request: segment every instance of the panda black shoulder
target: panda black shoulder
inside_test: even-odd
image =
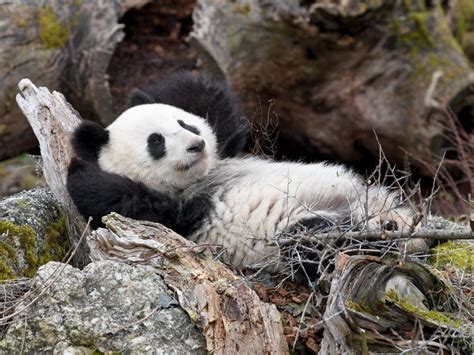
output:
[[[196,75],[189,71],[178,71],[161,80],[143,91],[135,89],[131,92],[128,107],[149,103],[162,103],[176,107],[205,119],[213,129],[216,134],[219,154],[222,158],[236,156],[242,151],[246,144],[249,131],[248,121],[239,109],[236,98],[228,86],[223,82],[217,81],[208,76],[202,74]]]

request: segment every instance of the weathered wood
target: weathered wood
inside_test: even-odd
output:
[[[244,280],[236,276],[222,263],[213,259],[206,249],[211,246],[198,246],[161,225],[156,223],[135,221],[113,213],[103,218],[103,220],[108,229],[98,229],[87,238],[93,260],[114,260],[137,264],[146,264],[154,268],[158,274],[162,275],[166,284],[176,292],[180,304],[203,331],[207,342],[207,350],[214,354],[287,354],[288,349],[280,319],[280,315],[275,306],[262,302],[254,291],[249,288]]]
[[[465,315],[470,313],[463,310],[462,295],[436,273],[419,263],[411,262],[388,262],[374,256],[350,256],[341,253],[336,262],[337,274],[333,280],[327,306],[324,314],[325,330],[321,353],[326,354],[340,353],[353,354],[372,352],[376,353],[399,352],[406,350],[435,351],[467,351],[472,350],[472,321]]]
[[[345,161],[357,161],[378,156],[379,148],[374,134],[375,130],[390,161],[403,165],[404,150],[430,162],[432,153],[439,156],[446,142],[443,136],[446,118],[439,109],[444,109],[451,105],[456,112],[467,106],[474,105],[472,86],[474,75],[464,54],[452,35],[442,8],[437,1],[317,1],[313,2],[248,0],[215,2],[211,0],[199,0],[193,16],[195,22],[192,34],[192,42],[199,51],[206,67],[221,73],[240,95],[251,118],[258,107],[256,98],[260,97],[266,113],[265,98],[276,98],[274,109],[278,115],[282,138],[292,143],[292,151],[284,151],[285,155],[293,153],[295,145],[310,154],[335,155]],[[416,160],[415,165],[426,171]]]
[[[43,1],[20,0],[0,2],[0,161],[35,147],[37,142],[28,124],[14,103],[17,82],[26,76],[38,84],[63,92],[79,111],[89,119],[107,123],[113,119],[113,105],[107,79],[107,68],[115,48],[124,36],[119,20],[128,9],[143,6],[151,0],[110,0],[106,1],[76,0],[49,0]]]
[[[85,227],[85,222],[76,209],[66,189],[67,168],[73,155],[72,148],[69,142],[69,135],[80,122],[81,118],[65,99],[63,95],[57,92],[52,93],[44,87],[38,88],[28,79],[24,79],[19,84],[20,93],[16,98],[18,105],[30,124],[39,142],[43,163],[43,173],[45,180],[53,194],[65,210],[67,217],[67,226],[68,234],[73,245],[78,242],[80,236]],[[79,249],[76,260],[80,265],[88,262],[87,250],[85,246]]]

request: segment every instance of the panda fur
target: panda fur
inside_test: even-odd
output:
[[[159,222],[197,243],[210,243],[224,247],[223,260],[236,267],[250,267],[272,258],[278,263],[279,247],[285,236],[301,227],[319,229],[325,227],[347,225],[380,230],[380,223],[386,221],[399,228],[409,227],[413,217],[413,211],[400,205],[398,197],[383,186],[366,187],[361,178],[344,166],[324,163],[276,162],[262,158],[240,155],[245,144],[248,131],[247,122],[241,114],[229,89],[224,85],[200,76],[195,77],[186,71],[172,75],[147,93],[134,89],[129,102],[129,108],[105,129],[92,122],[83,122],[73,134],[72,142],[77,158],[69,166],[67,188],[80,213],[86,217],[93,216],[93,227],[101,226],[100,218],[113,211],[132,218]]]

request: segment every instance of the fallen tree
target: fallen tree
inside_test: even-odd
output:
[[[297,153],[320,154],[354,162],[378,157],[379,145],[374,135],[375,131],[390,162],[402,167],[405,163],[403,152],[409,152],[422,161],[432,161],[432,156],[441,157],[446,144],[445,133],[448,129],[446,111],[449,107],[459,114],[459,118],[466,127],[472,127],[471,116],[465,114],[474,104],[473,82],[474,74],[467,59],[453,36],[444,11],[457,1],[442,1],[444,9],[438,1],[337,1],[271,2],[259,0],[226,2],[217,3],[211,0],[199,0],[193,15],[194,26],[191,38],[207,68],[211,68],[222,76],[240,95],[250,114],[256,111],[259,96],[263,106],[253,119],[268,119],[266,99],[276,99],[268,110],[277,114],[281,133],[279,138],[292,145],[282,153],[291,156],[298,146]],[[420,161],[414,160],[412,164],[420,169],[420,173],[428,173]]]
[[[355,248],[340,255],[337,261],[327,308],[323,320],[325,335],[322,345],[322,352],[346,351],[350,352],[410,349],[414,347],[459,349],[473,347],[469,342],[469,331],[466,327],[471,309],[462,302],[464,298],[460,290],[455,289],[436,272],[432,272],[420,262],[404,260],[400,255],[394,259],[373,256],[375,246],[369,249]],[[262,302],[242,277],[238,277],[211,254],[213,245],[196,245],[159,224],[133,220],[114,214],[104,217],[107,229],[99,229],[87,236],[91,259],[118,261],[133,265],[146,265],[163,279],[164,283],[173,290],[180,305],[202,331],[206,339],[207,350],[219,353],[234,353],[238,351],[288,353],[278,310],[274,306]],[[23,80],[19,85],[21,93],[17,97],[17,101],[34,128],[42,149],[44,174],[51,189],[69,215],[68,233],[78,249],[80,227],[84,228],[85,223],[75,211],[64,187],[66,170],[71,154],[67,136],[79,122],[79,116],[67,103],[62,95],[56,92],[52,94],[45,88],[37,88],[28,80]],[[4,324],[16,316],[20,310],[13,312],[11,307],[4,319]],[[34,303],[48,292],[35,289]],[[315,234],[311,241],[326,245],[329,240],[322,240]],[[414,325],[422,326],[418,337],[413,337]],[[106,347],[94,343],[100,351],[119,350]],[[390,232],[380,232],[379,239],[390,238]],[[472,237],[472,232],[464,230],[458,235]],[[432,231],[426,234],[431,238],[441,235]],[[438,337],[435,328],[440,329],[444,337]],[[441,304],[450,306],[444,309],[436,308]],[[457,235],[449,230],[446,234]],[[73,339],[82,339],[80,334]],[[415,237],[423,237],[421,232]]]

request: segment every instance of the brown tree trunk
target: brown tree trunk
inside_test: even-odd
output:
[[[464,54],[452,35],[443,9],[437,1],[427,2],[418,0],[402,1],[385,0],[376,2],[363,0],[346,2],[334,1],[297,2],[252,0],[248,1],[220,2],[199,0],[194,13],[194,27],[191,40],[200,52],[206,66],[220,72],[241,96],[251,117],[257,105],[257,95],[263,99],[275,98],[282,138],[302,147],[309,153],[337,156],[344,161],[360,161],[370,156],[378,156],[379,149],[374,133],[376,132],[389,159],[394,162],[403,163],[403,150],[429,161],[432,153],[440,155],[445,143],[443,136],[445,115],[441,112],[450,105],[457,111],[474,103],[474,97],[471,86],[474,75]]]
[[[20,0],[0,3],[0,161],[37,146],[37,142],[27,122],[14,102],[17,82],[26,77],[41,85],[62,91],[80,112],[87,118],[97,120],[105,124],[113,120],[113,105],[106,74],[108,65],[117,43],[121,41],[124,35],[118,20],[128,9],[145,5],[150,0],[84,1],[68,0],[51,0],[42,1]]]

